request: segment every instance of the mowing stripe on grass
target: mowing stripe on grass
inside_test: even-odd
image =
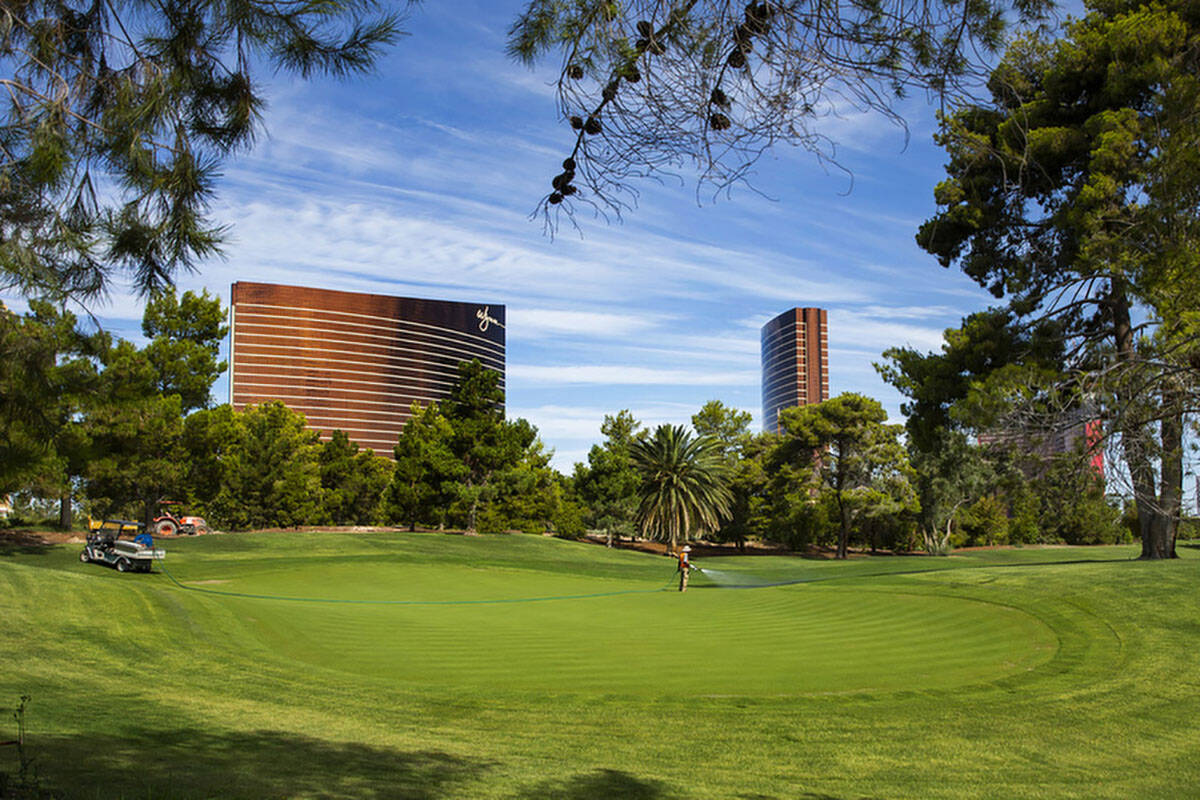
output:
[[[204,588],[185,584],[177,579],[164,564],[159,563],[161,570],[177,588],[212,595],[250,599],[307,603],[364,605],[406,605],[415,606],[512,604],[587,599],[663,592],[673,587],[677,580],[673,577],[660,587],[649,589],[633,589],[581,594],[538,596],[518,598],[459,600],[417,600],[325,598],[236,592]],[[701,573],[719,572],[725,580],[714,580],[714,586],[698,588],[747,589],[771,588],[811,583],[918,574],[951,570],[994,569],[1000,567],[1031,566],[1019,564],[971,564],[948,567],[941,566],[922,569],[805,577],[795,579],[749,583],[736,583],[726,582],[732,575],[723,571],[698,568]],[[1110,559],[1074,559],[1060,562],[1039,562],[1039,566],[1108,562]]]
[[[837,563],[770,557],[710,562],[735,584],[808,580],[809,584],[761,592],[719,592],[700,574],[690,594],[644,592],[668,580],[674,563],[539,537],[362,536],[286,534],[177,541],[168,567],[181,575],[127,576],[81,563],[67,546],[0,556],[0,703],[30,693],[39,771],[56,796],[109,800],[143,796],[177,800],[278,797],[664,797],[713,800],[739,796],[879,797],[972,800],[1001,797],[1173,800],[1193,796],[1200,777],[1200,680],[1194,667],[1200,632],[1200,547],[1165,563],[1122,563],[1135,547],[971,553],[949,559],[886,558]],[[619,588],[643,592],[582,602],[415,605],[410,601],[577,596]],[[0,748],[0,771],[13,770],[15,756]],[[16,738],[10,722],[0,719],[0,740]],[[375,602],[313,602],[317,597]]]
[[[984,570],[1038,566],[1039,567],[1090,564],[1116,563],[1137,560],[1136,556],[1125,559],[1075,559],[1059,561],[1000,564],[991,563],[962,564],[905,570],[891,570],[875,572],[860,572],[772,581],[768,580],[752,583],[733,583],[727,581],[756,577],[748,573],[738,573],[701,567],[697,568],[714,582],[714,588],[731,589],[754,589],[778,587],[832,581],[851,581],[864,579],[898,576],[907,576],[955,571]],[[721,577],[714,577],[714,572]]]
[[[663,592],[675,584],[674,578],[660,587],[649,589],[635,589],[583,594],[499,599],[457,600],[380,600],[323,598],[270,595],[216,590],[187,585],[179,581],[164,564],[159,563],[161,570],[177,588],[212,595],[251,599],[308,603],[367,605],[410,605],[421,606],[444,605],[480,605],[526,603],[584,599]]]

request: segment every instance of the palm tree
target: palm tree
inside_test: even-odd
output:
[[[722,519],[729,516],[731,494],[727,485],[727,469],[723,461],[719,443],[711,437],[694,437],[681,426],[660,425],[649,438],[637,439],[631,444],[630,453],[642,479],[639,494],[638,522],[644,534],[653,539],[666,541],[671,551],[693,535],[717,529]]]

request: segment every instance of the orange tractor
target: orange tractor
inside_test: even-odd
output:
[[[203,518],[195,516],[178,516],[173,513],[171,507],[182,505],[177,501],[159,500],[160,515],[153,519],[151,529],[157,535],[193,535],[210,533],[210,529]]]

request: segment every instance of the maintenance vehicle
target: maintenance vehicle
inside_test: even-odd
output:
[[[210,533],[209,527],[203,517],[193,516],[178,516],[173,513],[171,507],[182,505],[177,501],[162,499],[158,502],[160,515],[154,518],[152,522],[153,531],[157,535],[201,535]]]
[[[89,520],[89,530],[86,544],[79,557],[82,563],[98,563],[112,566],[120,572],[151,572],[152,562],[165,558],[165,550],[154,547],[150,534],[139,532],[142,526],[137,522],[115,519],[107,519],[100,521]],[[134,533],[134,539],[120,539],[123,533]]]

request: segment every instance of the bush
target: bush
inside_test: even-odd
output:
[[[1004,504],[996,497],[987,495],[980,498],[960,512],[957,536],[951,539],[960,538],[963,546],[998,545],[1009,544],[1009,520]]]
[[[1195,540],[1200,539],[1200,518],[1194,517],[1190,517],[1180,520],[1178,529],[1177,539],[1183,541]]]

